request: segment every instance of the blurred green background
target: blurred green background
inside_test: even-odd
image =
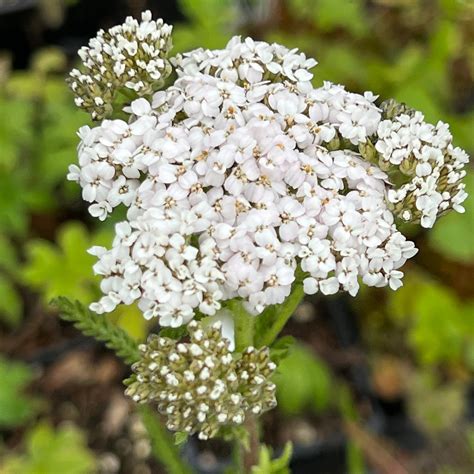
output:
[[[174,25],[174,53],[198,47],[222,48],[234,33],[298,48],[316,59],[314,86],[326,80],[344,84],[352,91],[370,90],[384,98],[392,97],[422,111],[429,122],[448,121],[457,145],[474,152],[474,1],[466,0],[203,0],[98,2],[62,0],[0,1],[0,474],[111,472],[162,473],[152,459],[149,445],[122,392],[121,381],[128,372],[110,355],[60,321],[48,306],[50,299],[61,294],[90,304],[99,294],[98,281],[92,274],[93,258],[86,253],[87,247],[111,241],[113,223],[99,223],[89,218],[76,185],[66,182],[67,167],[76,160],[77,128],[89,121],[84,113],[76,110],[63,78],[76,61],[74,53],[100,27],[107,27],[147,8]],[[267,442],[279,447],[291,438],[297,447],[328,450],[329,441],[343,434],[343,466],[339,458],[315,471],[296,464],[293,472],[395,473],[474,473],[474,236],[474,200],[469,197],[464,215],[454,214],[441,218],[430,233],[411,226],[405,229],[421,251],[406,267],[404,286],[398,291],[365,289],[354,299],[310,300],[299,309],[286,332],[297,339],[278,376],[279,410],[266,421]],[[110,317],[140,341],[150,329],[135,308],[120,308]],[[474,194],[474,174],[470,168],[466,181],[469,194]]]

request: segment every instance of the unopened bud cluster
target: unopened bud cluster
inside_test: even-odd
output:
[[[152,20],[151,11],[147,11],[142,14],[142,19],[140,23],[131,17],[127,17],[124,24],[115,26],[106,31],[100,30],[95,38],[91,39],[88,46],[80,49],[78,53],[84,67],[84,72],[77,69],[71,71],[69,81],[70,86],[75,95],[75,102],[77,106],[89,112],[94,120],[100,120],[110,115],[112,111],[112,104],[119,90],[124,88],[134,91],[138,96],[150,94],[159,87],[163,85],[164,81],[170,74],[172,69],[167,57],[172,46],[171,37],[172,27],[164,23],[162,19]]]
[[[241,354],[233,354],[229,349],[229,340],[222,338],[220,322],[204,327],[195,320],[187,325],[190,338],[189,342],[181,342],[154,334],[150,335],[147,343],[140,346],[141,358],[132,368],[134,375],[129,379],[126,393],[138,403],[157,403],[158,411],[165,416],[168,429],[191,434],[198,433],[198,437],[204,440],[214,437],[222,427],[242,424],[247,416],[256,416],[276,406],[275,385],[269,380],[277,366],[270,360],[268,348],[256,349],[250,346]]]

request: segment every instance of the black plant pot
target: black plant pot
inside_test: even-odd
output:
[[[335,435],[333,438],[322,441],[315,442],[310,445],[301,445],[295,444],[293,447],[293,455],[291,460],[290,467],[292,474],[347,474],[346,459],[346,441],[343,435]],[[228,467],[233,463],[230,454],[223,455],[208,451],[203,449],[203,444],[194,438],[190,438],[183,450],[183,455],[197,474],[223,474]]]

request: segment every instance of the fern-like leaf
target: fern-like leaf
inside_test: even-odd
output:
[[[78,301],[71,301],[65,297],[57,297],[50,303],[59,310],[60,317],[64,320],[69,321],[85,335],[90,336],[105,343],[108,348],[114,350],[116,354],[128,364],[136,362],[139,358],[138,343],[134,340],[123,330],[115,325],[105,317],[94,313]]]

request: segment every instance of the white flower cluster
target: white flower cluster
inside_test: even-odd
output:
[[[189,321],[197,310],[212,316],[226,299],[241,298],[249,312],[260,313],[269,305],[282,303],[290,292],[299,267],[303,273],[305,293],[333,294],[340,290],[356,295],[361,282],[370,286],[397,288],[402,285],[400,268],[417,250],[396,228],[394,215],[406,218],[407,200],[415,202],[424,226],[429,224],[439,211],[458,206],[464,197],[459,181],[465,173],[459,169],[468,157],[450,144],[451,137],[443,123],[435,127],[425,124],[421,115],[402,115],[385,122],[372,93],[355,94],[328,82],[315,90],[309,82],[315,61],[294,50],[236,37],[221,51],[196,50],[173,59],[179,78],[172,86],[147,98],[136,99],[126,109],[129,120],[105,120],[96,127],[80,129],[79,166],[71,166],[69,178],[80,183],[91,214],[103,220],[121,203],[128,207],[127,222],[118,225],[112,249],[93,249],[99,260],[94,270],[103,276],[103,298],[91,307],[98,312],[110,312],[117,304],[137,302],[147,318],[156,316],[162,326],[178,326]],[[397,167],[408,176],[405,182],[393,188],[391,171]]]
[[[396,189],[389,190],[387,197],[394,207],[394,212],[405,221],[420,221],[422,226],[428,228],[432,227],[438,215],[452,208],[459,212],[463,212],[462,202],[466,199],[465,185],[461,181],[466,173],[463,168],[469,160],[468,155],[461,149],[452,145],[452,137],[448,125],[440,121],[436,126],[426,123],[422,113],[416,112],[412,114],[401,114],[390,120],[383,120],[378,127],[375,147],[382,157],[382,166],[387,167],[393,165],[401,171],[405,178],[403,184]]]
[[[234,36],[228,43],[224,49],[216,50],[207,50],[200,48],[184,54],[179,54],[171,60],[179,76],[193,76],[200,73],[212,76],[241,85],[254,84],[269,80],[273,82],[288,81],[296,85],[298,90],[308,92],[312,87],[310,82],[313,76],[310,70],[318,63],[312,58],[308,58],[296,49],[291,50],[281,45],[275,43],[271,44],[261,41],[255,41],[248,37],[242,41],[241,36]]]
[[[399,287],[401,274],[398,268],[415,253],[414,246],[397,231],[384,200],[386,175],[350,150],[328,151],[322,145],[344,127],[346,136],[360,137],[363,130],[374,128],[371,101],[327,84],[320,90],[313,90],[306,94],[290,90],[282,84],[260,83],[246,88],[205,74],[180,78],[171,89],[155,94],[152,105],[142,98],[132,103],[130,124],[117,120],[104,122],[93,130],[85,129],[79,153],[80,167],[72,167],[70,177],[81,182],[85,199],[92,202],[91,213],[103,219],[119,202],[129,206],[128,216],[130,223],[117,228],[117,237],[110,251],[94,250],[100,259],[94,270],[104,276],[102,288],[106,296],[92,308],[99,312],[109,311],[120,303],[129,304],[136,299],[147,317],[158,316],[162,325],[179,325],[189,320],[195,308],[212,315],[226,298],[242,297],[250,311],[258,314],[268,305],[281,303],[290,293],[298,262],[306,273],[305,288],[308,293],[332,294],[342,289],[356,295],[360,278],[368,285]],[[326,113],[333,98],[339,107],[336,113]],[[351,121],[358,132],[352,136],[348,125]],[[334,98],[346,94],[343,100]]]
[[[127,88],[141,95],[151,93],[152,87],[158,83],[162,84],[164,79],[171,73],[171,65],[166,58],[172,46],[171,39],[172,27],[164,23],[162,19],[156,21],[152,20],[151,12],[147,11],[142,14],[142,19],[140,23],[131,17],[127,17],[124,24],[112,27],[107,32],[100,30],[95,38],[91,39],[88,46],[82,47],[78,53],[84,66],[85,72],[75,69],[71,71],[69,83],[72,90],[76,96],[75,101],[76,105],[91,113],[92,119],[101,119],[110,114],[115,92],[121,87]]]

